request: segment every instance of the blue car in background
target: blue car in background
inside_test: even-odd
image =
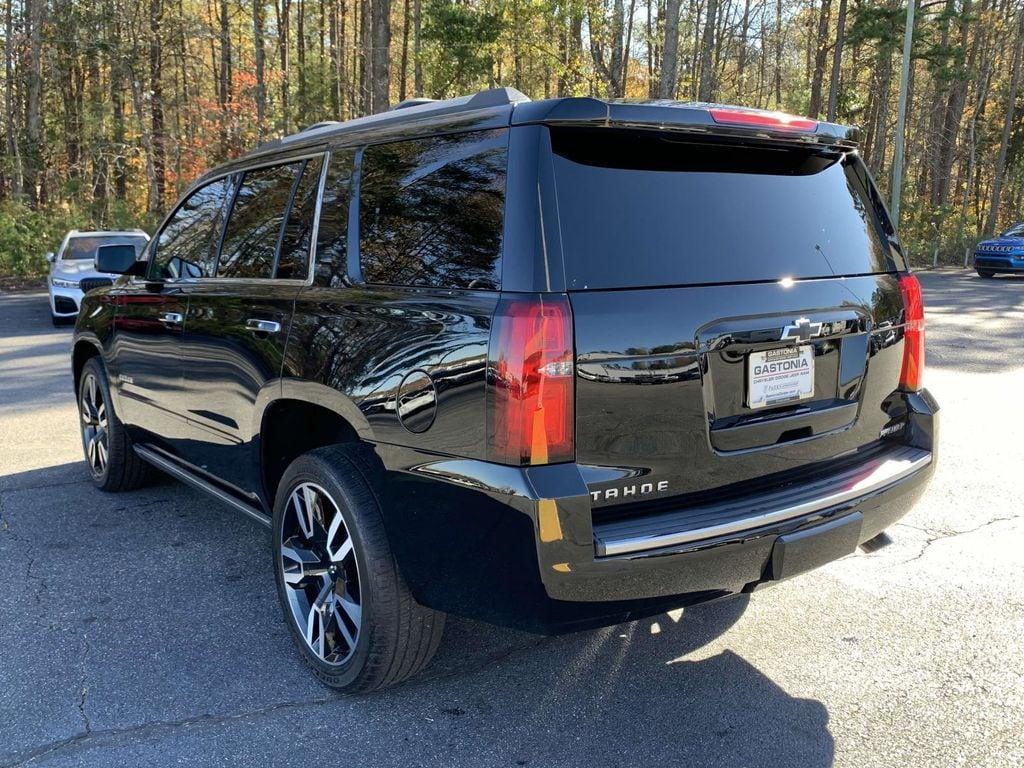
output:
[[[974,254],[974,264],[978,274],[984,278],[989,278],[998,273],[1005,272],[1024,273],[1024,222],[1019,222],[994,239],[984,241],[977,244]]]

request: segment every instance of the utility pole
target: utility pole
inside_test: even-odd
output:
[[[894,224],[898,229],[899,224],[903,169],[904,139],[909,77],[910,73],[912,45],[916,0],[908,0],[908,6],[904,40],[901,78],[899,92],[898,108],[891,187],[891,199],[890,212]]]

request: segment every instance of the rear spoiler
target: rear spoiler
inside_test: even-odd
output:
[[[862,131],[857,127],[797,117],[783,113],[710,103],[661,100],[637,101],[567,98],[521,103],[516,105],[511,121],[513,125],[540,123],[558,125],[653,128],[701,134],[760,139],[778,142],[832,146],[855,149],[861,139]]]

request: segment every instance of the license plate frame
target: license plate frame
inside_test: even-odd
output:
[[[752,410],[791,403],[813,398],[815,386],[814,348],[809,343],[748,353],[746,361],[746,406]]]

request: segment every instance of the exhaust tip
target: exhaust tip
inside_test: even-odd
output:
[[[883,531],[874,537],[860,544],[860,548],[865,552],[870,554],[876,552],[893,543],[893,539],[887,532]]]

